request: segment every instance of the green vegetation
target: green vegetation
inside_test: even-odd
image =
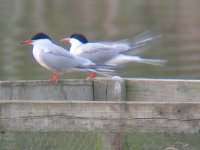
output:
[[[0,149],[2,150],[6,149],[13,150],[55,150],[103,150],[103,148],[111,148],[120,146],[119,141],[114,141],[121,139],[122,141],[121,148],[124,150],[199,150],[200,145],[199,140],[200,142],[200,134],[186,134],[180,133],[182,134],[158,133],[120,133],[122,134],[116,133],[107,133],[104,137],[102,133],[98,133],[76,132],[57,132],[51,133],[45,132],[41,133],[37,132],[7,132],[3,133],[3,131],[0,135]]]

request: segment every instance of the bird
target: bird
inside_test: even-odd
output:
[[[83,34],[77,33],[72,34],[70,37],[64,38],[61,41],[71,44],[70,53],[74,55],[75,56],[79,56],[85,58],[86,58],[97,64],[115,65],[116,66],[122,65],[126,64],[130,62],[135,62],[149,64],[153,65],[162,66],[166,64],[167,60],[157,59],[146,59],[136,55],[140,53],[145,50],[143,47],[153,42],[158,39],[163,35],[159,34],[155,34],[155,35],[149,31],[147,31],[145,32],[139,36],[133,39],[125,39],[117,41],[111,42],[89,42],[88,40]],[[91,75],[87,78],[92,78],[96,77],[96,72]]]
[[[26,45],[33,45],[33,55],[38,63],[45,68],[54,72],[53,75],[52,79],[49,81],[57,82],[58,80],[58,74],[62,74],[66,72],[77,71],[86,71],[99,72],[103,74],[106,72],[111,72],[114,70],[108,69],[108,65],[104,68],[100,66],[98,66],[94,63],[88,59],[77,56],[72,55],[68,50],[56,44],[52,40],[47,34],[41,32],[36,34],[31,38],[20,43]]]

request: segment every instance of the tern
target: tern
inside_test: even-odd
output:
[[[87,38],[82,34],[72,34],[70,37],[64,38],[60,41],[67,42],[71,43],[70,53],[76,56],[82,57],[88,59],[97,64],[102,64],[120,66],[118,65],[126,64],[130,62],[135,62],[149,64],[153,65],[162,66],[166,64],[167,60],[157,59],[146,59],[136,55],[141,52],[145,50],[142,48],[146,45],[151,43],[158,39],[162,36],[161,34],[157,34],[155,35],[150,32],[147,31],[142,34],[136,38],[132,39],[124,39],[119,41],[111,42],[89,42]],[[97,75],[94,72],[92,75],[87,78],[93,78]]]
[[[22,44],[29,45],[33,45],[33,55],[38,63],[45,68],[54,72],[53,75],[52,79],[49,81],[58,81],[58,74],[62,74],[66,72],[77,71],[91,71],[96,73],[97,72],[102,72],[103,75],[105,71],[106,72],[112,72],[113,70],[106,68],[101,68],[93,62],[85,58],[79,56],[75,56],[71,54],[68,50],[54,43],[50,37],[47,34],[43,33],[39,33],[35,35],[30,39],[22,42],[20,43]]]

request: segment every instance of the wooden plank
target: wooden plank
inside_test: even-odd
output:
[[[32,132],[37,131],[49,132],[76,131],[83,132],[81,131],[120,132],[166,132],[181,133],[179,132],[188,133],[200,133],[200,102],[176,102],[172,103],[166,102],[134,102],[92,101],[21,101],[0,101],[0,128],[4,131],[28,131]]]
[[[42,100],[40,99],[49,100],[72,100],[70,99],[77,100],[93,100],[93,86],[92,81],[84,80],[75,80],[71,79],[73,80],[63,80],[56,83],[51,83],[48,81],[1,81],[0,84],[0,99],[15,100]]]
[[[71,100],[79,100],[88,101],[92,100],[97,101],[134,101],[143,101],[174,102],[178,101],[183,102],[200,102],[200,80],[180,80],[158,79],[123,79],[101,78],[97,78],[89,81],[87,80],[63,80],[56,83],[50,83],[47,81],[8,81],[0,82],[0,99],[15,100]]]
[[[128,102],[129,101],[144,101],[173,102],[181,101],[182,102],[200,102],[200,80],[180,80],[160,79],[127,79],[126,94]]]
[[[126,82],[125,80],[120,78],[121,79],[105,78],[97,78],[93,80],[94,92],[94,100],[97,101],[103,101],[101,100],[110,101],[122,101],[126,100]]]

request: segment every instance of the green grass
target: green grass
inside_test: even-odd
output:
[[[107,150],[111,149],[112,150],[121,147],[122,150],[200,150],[200,134],[183,134],[155,133],[99,133],[75,132],[52,132],[54,133],[45,132],[41,133],[37,132],[2,132],[0,135],[0,150],[8,150],[45,150],[103,150],[103,148]],[[121,140],[121,142],[118,141]]]
[[[129,134],[125,135],[123,144],[124,142],[123,149],[126,150],[199,150],[200,148],[200,135],[198,134],[182,134],[184,133],[178,134],[160,133],[151,133],[147,134],[135,133],[137,134],[131,133],[133,134]]]

